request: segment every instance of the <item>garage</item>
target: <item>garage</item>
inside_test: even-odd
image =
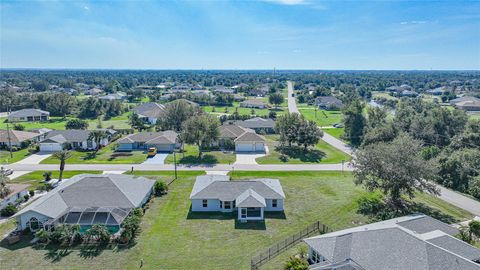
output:
[[[60,144],[56,143],[40,143],[39,148],[40,151],[43,152],[55,152],[60,151],[62,150],[62,146]]]
[[[258,152],[264,152],[265,150],[265,146],[263,142],[259,142],[255,143],[255,151]]]
[[[172,152],[174,148],[174,145],[172,144],[155,144],[157,145],[152,145],[149,147],[156,147],[159,152]]]
[[[236,151],[239,152],[253,152],[255,151],[255,147],[253,143],[236,143]]]

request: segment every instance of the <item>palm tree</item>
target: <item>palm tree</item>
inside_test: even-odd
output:
[[[71,151],[65,150],[61,150],[63,151],[56,152],[51,156],[54,158],[60,160],[60,169],[59,182],[62,181],[63,172],[65,167],[66,160],[72,157],[72,155]]]
[[[107,135],[106,131],[102,130],[93,130],[95,131],[91,131],[89,136],[88,139],[94,142],[95,142],[95,153],[97,153],[99,149],[101,141],[106,138],[107,138],[108,135]]]

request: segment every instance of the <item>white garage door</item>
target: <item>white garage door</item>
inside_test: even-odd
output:
[[[172,151],[172,145],[168,144],[157,144],[156,147],[159,152],[168,152]]]
[[[239,152],[253,152],[254,150],[254,145],[251,143],[240,143],[236,144],[236,151]]]
[[[52,152],[61,151],[62,149],[61,145],[56,143],[41,143],[39,149],[40,147],[40,151],[45,152]]]
[[[255,146],[255,151],[257,152],[261,152],[265,151],[265,148],[264,143],[256,143]]]

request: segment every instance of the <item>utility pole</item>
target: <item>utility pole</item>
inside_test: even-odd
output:
[[[175,150],[173,151],[174,157],[174,166],[175,180],[177,179],[177,165],[176,158],[176,154]]]
[[[10,108],[7,108],[7,134],[9,146],[10,158],[13,158],[12,147],[11,140],[11,136],[9,126],[8,117],[10,113]]]

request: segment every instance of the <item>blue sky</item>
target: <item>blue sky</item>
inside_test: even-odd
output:
[[[303,0],[224,1],[11,1],[1,0],[0,5],[0,68],[97,68],[160,69],[285,69],[480,69],[480,1],[317,1]]]

